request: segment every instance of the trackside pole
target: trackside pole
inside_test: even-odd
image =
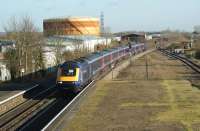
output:
[[[132,58],[131,60],[132,54],[133,53],[129,52],[130,64],[131,66],[132,62]]]
[[[148,72],[148,61],[147,54],[145,58],[146,64],[146,79],[148,80],[149,79]]]
[[[132,54],[132,46],[130,42],[128,42],[129,50],[130,62],[130,66],[132,62],[131,58]]]
[[[114,65],[111,65],[112,75],[112,81],[114,78]]]
[[[114,73],[113,75],[113,69],[111,69],[112,71],[112,81],[113,79],[114,75],[113,77]]]

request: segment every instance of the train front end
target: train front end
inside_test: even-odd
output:
[[[81,86],[81,82],[79,81],[80,79],[79,80],[80,74],[80,68],[76,63],[72,62],[67,62],[63,64],[58,68],[57,77],[56,84],[58,89],[59,87],[59,90],[71,90],[73,91],[79,89]]]

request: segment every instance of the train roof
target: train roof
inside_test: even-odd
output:
[[[79,66],[77,67],[83,66],[87,64],[88,64],[86,60],[82,58],[77,58],[79,59],[76,59],[69,61],[64,62],[61,66],[61,67],[66,66],[68,66],[70,63],[70,65],[74,65]]]
[[[85,57],[84,58],[89,61],[91,61],[101,56],[102,56],[101,52],[94,52],[90,54]]]
[[[105,55],[113,51],[108,50],[104,50],[101,52],[103,56],[104,55]]]
[[[119,47],[115,47],[110,49],[104,49],[103,51],[99,52],[94,52],[86,56],[78,58],[79,59],[70,60],[72,61],[67,61],[62,64],[62,66],[64,66],[70,63],[73,63],[79,66],[83,66],[91,62],[92,61],[97,60],[95,59],[100,59],[102,55],[103,56],[104,56],[108,54],[116,51],[121,49],[128,48],[128,47],[127,45],[123,45]],[[132,48],[133,47],[141,46],[143,44],[132,44]]]
[[[84,58],[79,58],[74,60],[75,62],[83,64],[87,62]]]

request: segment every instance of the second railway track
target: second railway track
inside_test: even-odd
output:
[[[200,73],[200,65],[197,64],[187,58],[183,56],[181,56],[177,54],[171,52],[167,50],[161,49],[160,50],[161,52],[166,55],[170,57],[172,57],[181,61],[191,68],[192,69],[198,73]]]
[[[11,110],[5,113],[0,116],[0,130],[14,130],[21,126],[24,123],[29,119],[35,115],[35,114],[41,110],[47,105],[53,101],[53,99],[47,99],[50,98],[53,94],[54,96],[55,92],[53,89],[53,87],[51,87],[39,93],[32,98],[17,106]]]

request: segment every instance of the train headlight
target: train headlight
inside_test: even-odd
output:
[[[59,85],[60,84],[64,83],[62,81],[58,81]]]

